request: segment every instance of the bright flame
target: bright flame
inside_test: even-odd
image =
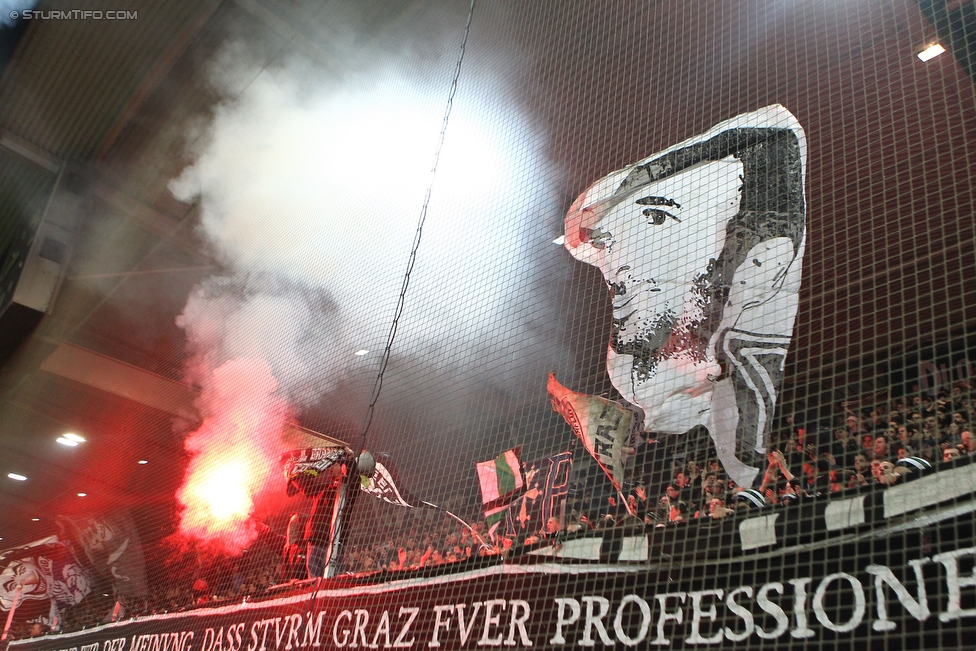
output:
[[[192,499],[204,507],[210,516],[220,522],[239,516],[248,517],[254,507],[248,491],[247,480],[250,470],[242,460],[231,460],[224,465],[199,473],[187,487],[188,493],[192,493]]]
[[[259,533],[257,522],[263,511],[274,509],[285,494],[278,470],[283,429],[291,413],[287,403],[275,395],[277,384],[264,361],[236,360],[224,364],[209,373],[202,404],[205,417],[200,428],[188,436],[184,447],[193,455],[177,497],[183,508],[179,530],[184,536],[215,545],[230,553],[238,553],[249,545]]]

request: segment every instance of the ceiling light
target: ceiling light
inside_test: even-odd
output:
[[[68,439],[64,437],[59,437],[55,440],[60,444],[70,447],[76,447],[79,443],[76,441]]]
[[[366,349],[360,349],[353,354],[357,356],[362,356],[368,354],[369,351]]]
[[[76,494],[78,495],[76,496],[81,497],[86,497],[87,495],[88,494],[84,492],[80,492]]]
[[[938,43],[932,43],[916,55],[922,62],[926,62],[945,52],[945,48]]]
[[[77,443],[81,443],[86,442],[86,439],[78,434],[69,432],[63,435],[63,438],[73,441]]]
[[[148,460],[143,459],[138,461],[138,464],[143,465],[148,464]]]
[[[553,240],[553,244],[555,244],[561,246],[565,244],[565,235],[561,235],[559,236]]]
[[[16,473],[10,472],[12,473],[8,473],[8,478],[19,481],[26,481],[27,477],[23,475]]]

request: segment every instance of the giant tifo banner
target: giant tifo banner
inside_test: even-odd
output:
[[[897,639],[899,648],[972,649],[976,641],[976,550],[974,532],[976,465],[965,460],[892,488],[868,487],[864,492],[835,499],[815,499],[775,509],[762,509],[719,520],[705,519],[638,533],[622,529],[595,531],[543,544],[515,559],[487,558],[415,572],[405,571],[346,577],[282,588],[282,595],[259,601],[204,607],[181,613],[156,615],[73,633],[13,642],[10,651],[291,651],[310,649],[472,649],[485,647],[520,648],[761,646],[765,648],[888,648]]]
[[[645,431],[680,434],[700,425],[708,429],[725,472],[739,485],[750,486],[761,474],[798,306],[806,227],[805,175],[807,150],[805,133],[796,118],[781,105],[771,105],[717,124],[708,131],[608,175],[591,185],[572,205],[565,218],[565,247],[576,259],[601,269],[613,300],[613,322],[606,365],[611,382],[627,402],[643,409]]]

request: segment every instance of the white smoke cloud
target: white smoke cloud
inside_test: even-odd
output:
[[[420,88],[391,70],[345,86],[309,90],[307,80],[294,77],[287,69],[258,75],[240,98],[217,108],[207,139],[197,153],[196,162],[170,185],[175,196],[187,202],[199,197],[202,208],[202,230],[228,267],[249,280],[219,283],[238,286],[234,292],[219,292],[212,282],[193,296],[181,321],[192,343],[233,356],[261,348],[266,355],[293,356],[287,340],[300,338],[288,331],[325,328],[317,357],[351,363],[350,354],[357,346],[375,347],[386,337],[427,185],[446,94]],[[459,100],[451,119],[435,183],[418,266],[409,297],[408,324],[399,334],[403,348],[408,350],[412,339],[477,342],[487,330],[498,328],[518,275],[513,273],[524,247],[525,216],[551,213],[554,207],[544,185],[553,183],[543,155],[544,141],[515,108],[494,106],[483,112]],[[305,364],[279,363],[272,367],[308,380],[308,356]],[[309,296],[323,290],[332,302],[325,311]]]
[[[345,381],[359,380],[362,395],[334,407],[351,419],[361,419],[376,361],[389,330],[431,170],[446,98],[447,84],[425,84],[394,66],[372,70],[344,81],[316,83],[306,67],[295,65],[266,71],[214,70],[231,87],[246,87],[241,95],[216,107],[208,133],[194,149],[194,163],[169,185],[177,199],[201,202],[201,229],[228,270],[225,275],[205,281],[193,292],[180,319],[193,355],[187,374],[208,396],[216,370],[234,359],[262,360],[276,378],[277,392],[299,410],[314,406]],[[463,407],[457,397],[473,387],[489,385],[512,393],[535,382],[544,393],[546,367],[524,361],[553,352],[552,323],[541,317],[550,310],[535,271],[524,265],[538,250],[557,257],[550,232],[559,212],[551,193],[558,180],[544,155],[545,141],[517,106],[504,103],[504,83],[473,70],[463,77],[436,174],[423,238],[400,324],[385,395],[392,402],[414,394],[441,401],[445,430],[456,429]],[[352,354],[362,347],[372,352],[365,360]],[[242,57],[222,56],[224,66]],[[190,435],[195,450],[207,450]]]

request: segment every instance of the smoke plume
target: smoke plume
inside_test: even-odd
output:
[[[221,538],[268,504],[280,475],[276,459],[294,443],[281,438],[285,421],[314,408],[360,423],[400,290],[437,143],[453,61],[448,57],[425,67],[379,62],[340,80],[320,80],[309,66],[294,63],[260,71],[241,66],[240,45],[231,45],[219,59],[213,73],[223,92],[245,88],[216,107],[208,131],[192,149],[194,163],[169,185],[177,199],[201,202],[201,229],[227,271],[198,285],[178,322],[185,331],[191,354],[186,375],[199,388],[203,425],[187,437],[186,446],[193,456],[180,494],[183,532],[241,549],[250,534]],[[552,195],[554,173],[544,156],[545,140],[509,96],[504,79],[494,78],[473,61],[464,72],[436,175],[427,220],[384,393],[385,404],[426,412],[425,436],[436,438],[470,425],[471,391],[519,394],[538,384],[544,397],[545,370],[553,370],[552,326],[540,316],[552,310],[525,260],[558,255],[551,241],[560,215]],[[247,476],[241,490],[248,497],[217,509],[197,489],[229,476]],[[436,452],[456,460],[467,440]],[[387,434],[386,444],[410,437],[403,430]],[[396,419],[378,421],[380,440]]]

